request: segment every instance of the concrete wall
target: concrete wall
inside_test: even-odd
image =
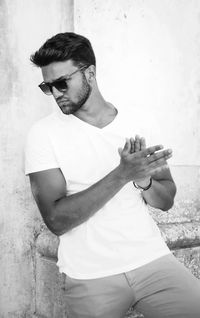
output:
[[[128,111],[133,123],[133,133],[143,133],[149,143],[158,141],[174,149],[174,157],[171,161],[172,164],[185,165],[200,165],[200,127],[199,123],[200,113],[199,103],[200,89],[199,79],[200,75],[200,64],[199,51],[200,41],[199,22],[200,0],[189,1],[185,0],[116,0],[99,1],[91,0],[75,0],[74,30],[84,34],[91,39],[97,56],[97,74],[100,87],[106,98],[119,108]]]
[[[120,111],[125,110],[133,124],[133,134],[140,133],[146,137],[149,143],[162,143],[168,147],[172,147],[174,154],[171,164],[172,173],[177,184],[178,190],[174,207],[168,213],[153,209],[149,210],[158,223],[164,238],[176,257],[188,267],[195,276],[200,278],[200,208],[199,195],[200,191],[199,164],[200,153],[199,142],[199,81],[200,77],[199,58],[199,22],[200,1],[189,1],[151,0],[145,1],[133,0],[106,0],[102,6],[102,1],[86,0],[87,1],[76,0],[74,4],[74,27],[76,32],[88,36],[91,40],[97,56],[97,77],[100,88],[106,98],[113,103]],[[37,271],[36,288],[38,296],[36,303],[37,312],[43,317],[65,317],[66,309],[63,299],[63,292],[66,286],[63,276],[57,274],[55,262],[58,241],[55,236],[44,230],[36,241],[36,255]],[[131,309],[125,317],[142,317]],[[44,270],[48,263],[48,271]]]
[[[39,118],[49,113],[54,106],[52,99],[42,95],[36,85],[42,80],[39,70],[31,66],[27,57],[49,37],[58,32],[73,30],[90,38],[97,56],[97,76],[100,88],[104,96],[118,108],[127,112],[133,123],[133,134],[140,133],[146,137],[149,143],[160,142],[174,150],[174,156],[171,161],[173,175],[178,186],[178,192],[174,208],[168,213],[152,212],[160,227],[164,237],[175,254],[196,276],[200,278],[200,238],[199,195],[200,191],[199,164],[200,155],[199,140],[200,136],[198,123],[200,118],[199,105],[199,85],[200,81],[199,52],[200,2],[196,0],[187,1],[183,0],[108,0],[104,1],[86,0],[72,0],[43,1],[37,0],[1,0],[0,5],[0,38],[1,50],[0,59],[1,91],[0,96],[2,112],[0,118],[1,132],[0,137],[1,153],[0,162],[1,176],[0,180],[1,188],[0,205],[1,209],[0,234],[1,251],[0,262],[0,318],[20,317],[32,317],[61,318],[66,316],[66,309],[61,296],[65,287],[64,277],[59,275],[55,264],[58,239],[45,229],[31,195],[28,180],[24,177],[22,152],[27,130]],[[132,312],[126,315],[133,317]]]
[[[29,56],[49,37],[58,32],[69,30],[73,30],[73,0],[59,0],[55,1],[43,0],[0,0],[0,76],[1,80],[0,93],[1,114],[0,119],[0,147],[1,151],[0,160],[0,185],[1,189],[0,202],[0,246],[1,250],[0,257],[0,318],[21,317],[32,317],[35,310],[35,272],[34,243],[41,226],[40,217],[31,196],[28,180],[24,177],[23,158],[23,146],[27,131],[34,121],[50,112],[52,107],[51,99],[45,98],[36,86],[42,81],[39,70],[31,66]]]

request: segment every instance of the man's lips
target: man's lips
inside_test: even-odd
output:
[[[69,103],[70,102],[69,99],[66,99],[62,100],[57,100],[57,102],[59,106],[63,106]]]

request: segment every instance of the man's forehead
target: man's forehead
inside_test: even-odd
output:
[[[47,82],[51,82],[65,75],[69,74],[74,71],[74,64],[72,60],[66,60],[68,61],[58,62],[54,62],[46,66],[43,66],[41,69],[44,81]]]

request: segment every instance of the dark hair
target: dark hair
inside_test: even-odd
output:
[[[89,40],[83,36],[75,33],[69,32],[60,33],[47,40],[40,48],[40,49],[31,55],[30,59],[32,63],[39,67],[42,67],[48,65],[53,62],[66,61],[70,59],[74,61],[75,64],[80,66],[85,65],[87,66],[92,65],[96,66],[96,61],[93,49]]]

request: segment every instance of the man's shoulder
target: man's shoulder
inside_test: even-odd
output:
[[[47,127],[52,127],[53,123],[56,123],[58,119],[58,117],[56,113],[57,112],[54,112],[50,114],[37,120],[38,121],[34,122],[30,128],[29,132],[36,130],[41,130],[39,131],[43,130],[45,131],[45,130],[49,128]]]
[[[46,116],[41,118],[34,123],[33,126],[45,126],[52,123],[53,122],[57,121],[58,119],[58,117],[57,112],[54,112]]]
[[[52,113],[48,115],[42,118],[41,118],[32,124],[28,131],[27,138],[25,139],[29,140],[27,141],[36,139],[38,140],[42,138],[45,138],[43,137],[48,135],[48,133],[49,129],[53,127],[53,124],[55,121],[56,116],[55,113]]]

